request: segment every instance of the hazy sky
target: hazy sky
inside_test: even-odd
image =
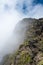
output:
[[[5,45],[6,40],[11,36],[14,29],[19,20],[25,17],[27,17],[38,18],[43,17],[43,0],[0,0],[0,54],[1,54]]]

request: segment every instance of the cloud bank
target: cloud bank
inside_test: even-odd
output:
[[[15,8],[16,1],[14,0],[0,0],[0,59],[5,53],[5,49],[7,51],[8,48],[6,48],[8,44],[9,47],[9,43],[7,43],[7,40],[12,36],[13,32],[14,29],[17,23],[20,19],[21,17],[18,13],[14,8]],[[13,5],[13,3],[14,3],[14,4]]]

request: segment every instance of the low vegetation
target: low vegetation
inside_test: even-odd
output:
[[[41,19],[36,19],[33,21],[31,26],[30,29],[29,28],[26,32],[26,38],[22,44],[20,46],[17,52],[12,54],[5,57],[4,56],[3,64],[1,65],[43,65],[43,18],[39,18]]]

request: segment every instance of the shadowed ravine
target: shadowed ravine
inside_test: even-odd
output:
[[[26,18],[24,19],[17,24],[14,31],[11,41],[12,41],[11,44],[13,42],[14,45],[13,46],[14,52],[13,50],[12,54],[9,54],[3,57],[2,63],[0,65],[43,65],[43,18],[37,19]]]

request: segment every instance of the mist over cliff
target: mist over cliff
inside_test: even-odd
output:
[[[3,56],[7,54],[12,53],[13,51],[17,50],[20,44],[22,44],[22,43],[24,39],[27,38],[25,37],[26,35],[25,35],[26,34],[26,31],[31,22],[32,22],[32,19],[31,18],[30,19],[26,19],[26,20],[24,19],[19,21],[19,20],[15,27],[14,30],[12,30],[12,33],[11,32],[9,32],[9,37],[8,38],[6,38],[6,42],[3,42],[3,44],[2,45],[4,45],[3,48],[0,49],[0,60]],[[28,21],[30,21],[28,22]],[[24,21],[25,21],[25,22]],[[27,22],[26,22],[27,21]],[[11,34],[10,33],[11,33]]]
[[[1,65],[43,65],[43,18],[40,18],[40,19],[32,19],[32,18],[26,18],[17,23],[17,26],[15,27],[15,30],[13,31],[13,35],[12,38],[10,38],[9,46],[8,45],[6,47],[9,48],[6,50],[6,53],[8,53],[8,54],[5,54],[5,56],[4,56]],[[12,52],[12,49],[15,50]],[[13,44],[11,44],[13,42]],[[11,42],[11,41],[13,41]],[[12,45],[12,46],[11,45]],[[10,49],[10,50],[9,50]],[[11,52],[11,53],[10,53]]]

